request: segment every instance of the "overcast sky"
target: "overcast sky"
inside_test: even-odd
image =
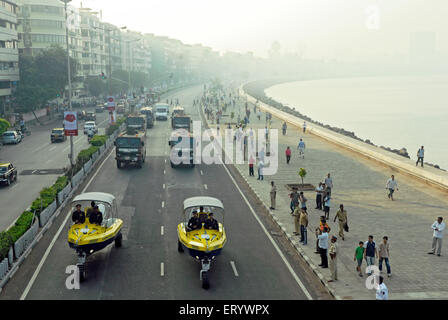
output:
[[[433,31],[437,36],[437,51],[448,53],[448,0],[225,0],[83,0],[73,0],[72,4],[78,7],[81,2],[83,6],[102,11],[104,21],[110,22],[118,26],[126,26],[130,29],[178,39],[188,44],[201,43],[220,51],[254,52],[257,56],[265,56],[274,40],[279,41],[283,51],[301,52],[304,57],[323,58],[363,58],[379,54],[395,55],[408,53],[410,32]]]

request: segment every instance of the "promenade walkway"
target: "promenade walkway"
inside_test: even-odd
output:
[[[266,206],[270,208],[270,182],[274,180],[278,188],[276,209],[270,211],[299,252],[337,299],[375,299],[375,291],[367,289],[365,284],[367,276],[359,277],[353,257],[359,241],[367,241],[369,235],[373,235],[378,248],[384,235],[389,237],[392,277],[387,278],[385,263],[383,267],[385,282],[389,289],[389,299],[448,299],[448,256],[446,245],[442,249],[442,256],[428,255],[432,240],[432,231],[431,226],[438,216],[443,216],[448,221],[447,199],[446,192],[430,186],[419,180],[395,172],[391,168],[330,143],[322,138],[309,134],[303,134],[301,128],[288,127],[286,137],[281,134],[281,121],[273,117],[271,129],[278,129],[279,141],[279,167],[277,173],[272,176],[265,175],[264,181],[257,180],[257,170],[255,166],[255,177],[249,177],[248,164],[234,165]],[[329,224],[331,228],[330,234],[338,237],[338,281],[329,283],[330,271],[319,267],[320,256],[314,253],[316,239],[314,231],[323,212],[315,209],[315,192],[305,192],[308,202],[309,223],[308,232],[308,245],[299,244],[299,237],[293,235],[294,223],[289,207],[290,201],[286,184],[301,182],[298,171],[302,166],[308,173],[304,182],[316,185],[330,173],[333,180],[332,200]],[[333,220],[339,204],[343,204],[348,213],[349,233],[345,233],[345,242],[338,235],[339,227]],[[389,201],[385,185],[391,174],[395,175],[400,190],[394,193],[395,201]],[[253,105],[250,106],[251,113],[248,128],[258,129],[265,127],[265,114],[258,120],[253,112]],[[301,136],[306,144],[305,159],[298,158],[297,144]],[[292,150],[292,158],[288,166],[284,152],[288,145]],[[241,115],[244,115],[244,103],[240,102],[235,109],[228,109],[226,115],[233,111],[238,114],[237,107],[241,108]],[[223,135],[225,127],[222,123],[220,127]],[[365,272],[366,265],[365,260],[362,266]],[[209,127],[217,127],[211,123]]]

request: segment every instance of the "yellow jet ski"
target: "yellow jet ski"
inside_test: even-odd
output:
[[[182,221],[178,226],[177,230],[178,236],[178,252],[184,252],[184,247],[194,259],[201,263],[200,279],[204,289],[209,289],[209,283],[208,272],[210,268],[211,260],[215,259],[216,256],[220,254],[227,240],[223,224],[216,221],[213,224],[210,216],[224,218],[224,206],[220,200],[212,197],[193,197],[185,200],[183,206],[183,214]],[[193,225],[192,221],[199,222]]]
[[[117,218],[117,207],[115,197],[110,194],[98,192],[82,193],[75,197],[72,202],[72,213],[76,205],[80,203],[86,214],[84,223],[73,224],[68,231],[68,243],[71,248],[75,249],[78,256],[78,261],[77,266],[79,270],[80,281],[84,281],[86,277],[86,268],[85,266],[87,257],[97,251],[101,250],[113,242],[115,242],[115,247],[121,247],[122,243],[122,237],[121,230],[123,225],[123,221]],[[101,224],[92,223],[88,217],[87,212],[90,207],[93,200],[102,214],[102,220]]]

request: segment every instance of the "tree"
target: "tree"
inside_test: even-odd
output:
[[[302,188],[304,185],[304,179],[307,174],[306,170],[304,168],[300,168],[299,173],[300,178],[301,176],[302,184]]]
[[[107,92],[107,86],[105,82],[98,77],[88,77],[84,82],[84,84],[91,96],[99,96],[102,94],[106,94]]]
[[[2,118],[0,118],[0,136],[10,127],[10,123],[6,120]]]

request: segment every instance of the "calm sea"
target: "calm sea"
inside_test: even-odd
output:
[[[295,109],[317,121],[351,131],[364,140],[369,139],[375,144],[397,149],[406,148],[412,159],[416,159],[416,151],[422,144],[425,148],[425,161],[438,165],[442,168],[448,169],[448,136],[444,134],[448,127],[448,76],[431,76],[407,77],[377,77],[334,79],[292,82],[278,85],[266,89],[266,94],[278,101]]]

